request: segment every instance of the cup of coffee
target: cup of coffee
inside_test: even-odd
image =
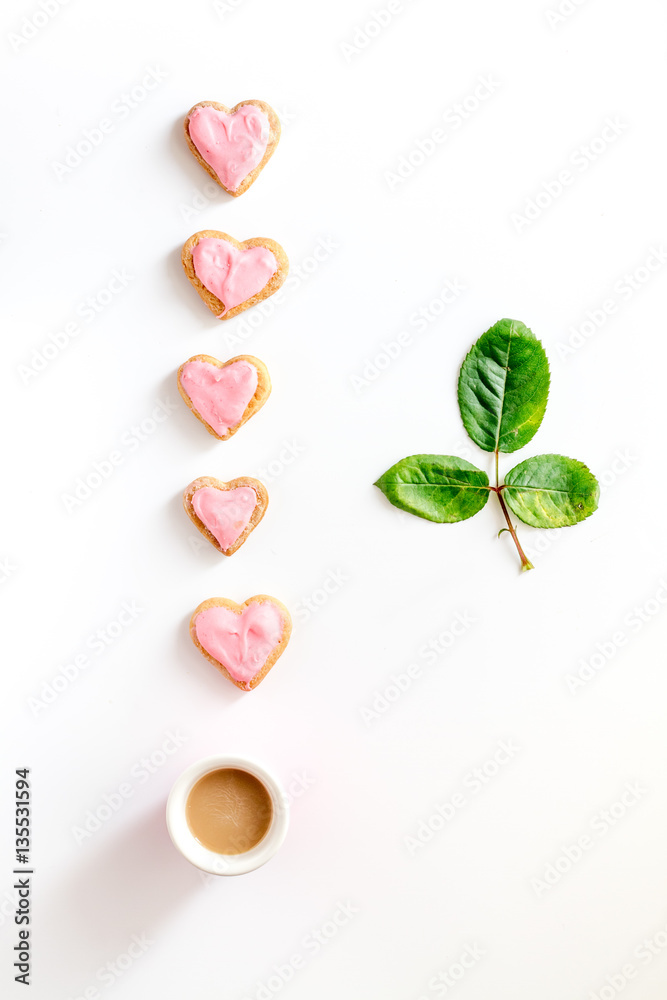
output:
[[[169,833],[174,844],[187,860],[203,871],[218,875],[239,875],[255,870],[273,857],[285,838],[289,819],[288,799],[279,781],[260,764],[242,757],[231,755],[218,755],[202,759],[185,770],[176,781],[168,798],[166,816]]]

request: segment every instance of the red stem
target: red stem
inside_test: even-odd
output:
[[[534,568],[532,564],[525,554],[520,543],[514,527],[511,521],[508,510],[502,496],[502,490],[505,486],[499,486],[498,467],[499,454],[497,449],[495,453],[496,477],[496,486],[490,488],[496,493],[508,527],[508,530],[515,543],[518,553],[521,559],[521,568],[523,572]]]

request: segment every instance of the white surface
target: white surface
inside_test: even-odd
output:
[[[349,62],[342,48],[384,3],[241,0],[220,15],[210,3],[71,1],[16,52],[8,39],[39,6],[22,1],[5,5],[5,136],[14,152],[4,171],[3,266],[5,517],[1,552],[14,569],[2,585],[6,639],[0,846],[6,890],[11,887],[13,767],[33,768],[34,823],[33,1000],[102,996],[104,1000],[380,997],[393,1000],[444,995],[444,973],[469,945],[485,952],[452,991],[460,1000],[613,997],[604,981],[632,962],[637,974],[621,991],[628,1000],[664,1000],[667,949],[652,957],[640,945],[666,927],[664,609],[633,627],[633,609],[653,599],[667,575],[664,450],[664,265],[628,299],[612,286],[667,241],[664,168],[665,12],[656,1],[589,0],[554,27],[546,3],[413,0]],[[458,366],[473,340],[502,315],[524,320],[543,341],[553,364],[551,399],[541,431],[518,458],[553,450],[583,459],[607,482],[599,512],[584,525],[553,535],[520,529],[538,569],[524,576],[493,505],[465,524],[437,526],[394,511],[371,484],[395,460],[415,452],[459,453],[488,469],[490,460],[465,439],[454,396]],[[200,755],[246,753],[273,768],[294,796],[289,837],[269,866],[239,879],[205,880],[172,847],[164,823],[165,798],[176,775]],[[179,247],[201,227],[276,238],[297,270],[323,238],[337,246],[244,341],[249,312],[224,325],[213,319],[180,272]],[[296,625],[288,650],[258,690],[244,695],[218,675],[188,640],[187,619],[200,600],[219,594],[241,601],[257,592],[274,593],[292,609]],[[286,122],[279,150],[252,189],[236,201],[214,192],[181,137],[181,116],[196,100],[238,101],[251,96],[270,101]],[[222,358],[253,352],[268,364],[275,390],[263,411],[226,444],[209,437],[176,396],[175,370],[200,351]],[[239,553],[227,561],[203,543],[181,509],[180,492],[196,475],[251,476],[290,456],[285,443],[299,454],[267,482],[272,500],[266,518]],[[393,192],[384,177],[489,75],[500,86],[459,129],[450,113],[444,143]],[[535,223],[518,233],[510,218],[566,167],[575,180]],[[26,385],[18,367],[77,317],[80,334]],[[80,507],[68,513],[61,498],[115,450],[124,461]],[[575,696],[565,678],[621,630],[629,640]],[[531,883],[585,834],[595,843],[557,885],[539,895]],[[97,148],[60,181],[52,167],[104,117],[114,126]],[[413,857],[404,841],[458,792],[466,805]],[[379,377],[357,393],[350,380],[405,329],[413,340]],[[361,713],[413,661],[423,669],[408,691],[368,725]],[[580,349],[562,360],[557,347],[610,297],[618,309]],[[91,663],[37,716],[28,702],[81,652]],[[80,303],[105,287],[116,268],[133,279],[91,323],[76,313]],[[466,290],[422,333],[408,320],[456,278]],[[129,795],[102,828],[79,845],[74,830],[124,783]],[[419,652],[459,615],[476,620],[433,666]],[[477,794],[468,774],[492,757],[503,739],[521,748]],[[143,611],[102,654],[87,644],[114,620],[125,601]],[[576,150],[600,135],[608,116],[627,127],[585,171]],[[128,115],[116,104],[156,65],[167,76]],[[23,995],[8,969],[16,929],[6,916],[1,929],[3,996]],[[644,790],[607,833],[597,815],[620,798],[628,781]],[[134,934],[153,942],[120,976],[99,970],[126,952]],[[174,411],[137,447],[132,429],[168,398]],[[173,731],[187,738],[150,776],[141,765]],[[302,606],[333,574],[346,579],[314,614]],[[285,984],[271,978],[297,955],[302,965]],[[322,947],[311,935],[338,930]]]

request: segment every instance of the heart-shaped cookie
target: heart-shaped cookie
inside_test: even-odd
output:
[[[255,413],[263,406],[271,391],[271,384],[268,371],[260,360],[252,356],[237,356],[224,363],[209,355],[195,355],[179,367],[177,380],[179,392],[190,409],[212,435],[222,440],[227,440]]]
[[[194,643],[204,656],[238,687],[250,691],[260,683],[284,650],[291,634],[292,623],[288,610],[280,601],[267,595],[255,595],[240,605],[226,598],[212,598],[199,605],[193,614],[190,623],[190,634]]]
[[[263,517],[268,505],[268,493],[264,485],[255,478],[243,477],[226,482],[210,477],[199,477],[186,488],[183,497],[184,509],[200,532],[224,555],[230,556],[241,546]]]
[[[238,196],[245,192],[254,182],[274,152],[279,140],[281,128],[278,115],[267,103],[257,100],[247,100],[229,108],[220,103],[208,101],[199,102],[187,113],[184,124],[185,135],[191,152],[213,179],[231,195]]]
[[[220,319],[229,319],[273,294],[281,287],[288,273],[289,263],[283,248],[271,239],[259,237],[240,242],[221,231],[203,230],[192,235],[183,246],[182,262],[186,275],[210,310]]]

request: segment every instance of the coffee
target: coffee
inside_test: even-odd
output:
[[[271,797],[265,785],[249,772],[236,768],[221,768],[209,772],[199,779],[192,788],[186,801],[186,816],[188,825],[192,833],[203,846],[214,852],[225,855],[237,855],[249,851],[261,841],[270,827],[274,815]]]

